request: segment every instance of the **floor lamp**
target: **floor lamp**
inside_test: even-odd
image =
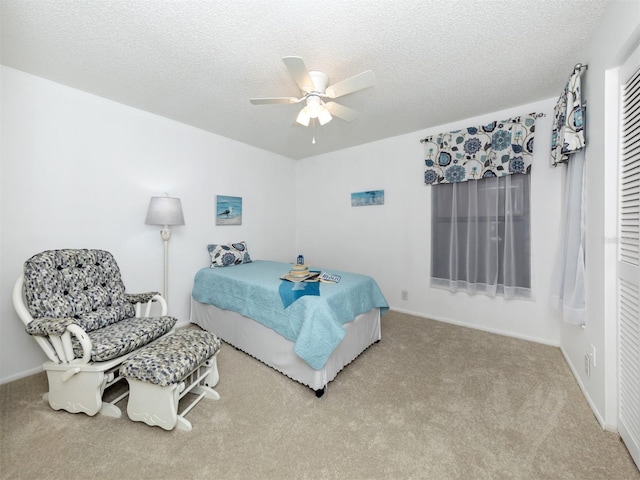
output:
[[[151,197],[145,221],[145,224],[154,225],[163,225],[163,229],[159,232],[164,243],[164,287],[163,296],[168,303],[168,242],[171,236],[171,231],[170,226],[175,225],[185,225],[184,220],[181,203],[180,199],[167,196],[161,197]]]

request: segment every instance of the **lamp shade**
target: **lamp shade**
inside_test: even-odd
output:
[[[185,223],[180,199],[166,196],[162,197],[151,197],[145,221],[145,224],[154,225],[184,225]]]

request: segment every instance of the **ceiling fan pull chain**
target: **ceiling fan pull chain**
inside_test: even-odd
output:
[[[315,118],[313,118],[312,121],[312,144],[315,144]]]

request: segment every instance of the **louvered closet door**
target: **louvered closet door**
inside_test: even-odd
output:
[[[621,91],[621,134],[619,188],[619,205],[618,290],[619,402],[618,427],[620,434],[636,463],[640,467],[640,217],[640,46],[620,69]]]

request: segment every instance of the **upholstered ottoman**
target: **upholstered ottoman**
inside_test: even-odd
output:
[[[120,374],[127,379],[130,389],[127,412],[131,420],[144,422],[151,426],[159,426],[168,431],[176,427],[180,430],[190,431],[192,427],[190,422],[183,417],[204,397],[219,399],[219,395],[213,388],[219,381],[216,357],[221,345],[220,339],[214,333],[193,329],[182,329],[141,349],[121,365]],[[181,398],[189,392],[198,396],[178,415],[178,405]]]

